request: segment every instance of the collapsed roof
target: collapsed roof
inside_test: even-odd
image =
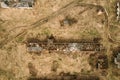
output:
[[[4,8],[32,8],[35,2],[35,0],[1,0],[1,7]]]
[[[44,48],[46,50],[61,51],[67,53],[71,52],[75,52],[78,51],[76,52],[83,51],[101,51],[103,48],[102,44],[101,44],[98,42],[86,42],[88,41],[84,42],[74,42],[76,41],[70,42],[57,42],[52,39],[48,39],[47,41],[40,41],[37,39],[29,39],[27,42],[28,53],[29,52],[41,52]]]

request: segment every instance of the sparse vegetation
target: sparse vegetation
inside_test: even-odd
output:
[[[48,51],[50,50],[46,47],[43,51],[42,50],[40,55],[32,54],[28,54],[26,45],[24,44],[18,44],[21,43],[26,43],[25,39],[32,38],[36,38],[39,40],[44,40],[44,39],[52,34],[55,35],[56,39],[65,40],[69,40],[72,42],[71,40],[80,40],[82,39],[87,40],[93,38],[97,37],[101,38],[100,43],[104,45],[106,51],[103,50],[104,54],[111,58],[111,46],[114,47],[118,46],[120,42],[120,27],[119,22],[117,22],[115,17],[116,13],[115,6],[114,7],[115,3],[117,0],[49,0],[37,0],[33,9],[17,9],[12,8],[8,9],[2,9],[0,6],[0,48],[0,59],[1,63],[0,68],[0,80],[24,80],[28,77],[28,80],[33,80],[46,79],[50,77],[54,78],[53,77],[54,74],[60,75],[63,78],[60,80],[67,79],[76,79],[77,76],[84,80],[84,79],[88,79],[89,77],[82,77],[77,75],[88,75],[92,74],[101,75],[104,79],[105,80],[119,80],[120,78],[119,74],[120,72],[115,66],[111,66],[106,69],[105,70],[106,73],[104,77],[102,74],[102,70],[96,69],[96,63],[97,59],[96,55],[91,57],[90,55],[96,53],[96,54],[100,54],[103,52],[97,53],[99,51],[78,51],[67,54],[69,52],[63,53],[62,51],[56,50]],[[97,8],[101,8],[100,7],[106,11],[106,12],[101,13],[101,11],[99,16],[97,11],[96,13]],[[96,76],[92,77],[90,75],[90,80],[98,80],[100,79]],[[59,48],[65,51],[66,49],[66,45],[65,44],[64,47]],[[110,43],[110,38],[114,39]],[[45,47],[45,45],[40,44],[40,46]],[[108,63],[112,59],[107,59],[109,60]],[[65,72],[62,75],[61,72]],[[14,45],[10,44],[15,44],[15,47]],[[103,21],[103,23],[100,22]],[[90,48],[89,45],[88,48]],[[73,73],[75,72],[76,74]]]
[[[24,37],[19,37],[17,40],[17,42],[21,43],[24,39]]]
[[[51,35],[51,32],[49,28],[43,28],[42,31],[42,35],[49,36]]]
[[[15,80],[14,74],[12,72],[1,69],[0,70],[0,79],[3,80]]]

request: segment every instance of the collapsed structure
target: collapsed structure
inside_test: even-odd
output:
[[[4,8],[29,8],[29,9],[33,7],[35,3],[35,0],[2,0],[0,1],[1,3],[1,7]]]
[[[42,51],[42,50],[57,51],[61,51],[65,53],[74,52],[75,52],[78,51],[76,52],[83,51],[101,51],[103,48],[102,44],[98,43],[100,42],[88,41],[82,40],[77,42],[73,41],[67,42],[63,41],[59,42],[61,41],[57,41],[53,38],[49,38],[45,41],[40,41],[37,39],[29,39],[27,42],[27,51],[30,52],[37,52],[38,53]]]
[[[37,77],[31,77],[27,79],[29,80],[100,80],[100,78],[98,76],[94,75],[75,75],[68,73],[64,73],[62,74],[56,75],[53,77],[41,77],[43,78],[39,77],[41,78]]]

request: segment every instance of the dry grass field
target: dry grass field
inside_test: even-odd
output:
[[[118,46],[120,46],[120,23],[115,20],[115,7],[114,7],[116,0],[36,0],[35,5],[32,9],[26,9],[10,8],[6,9],[0,7],[0,80],[26,80],[30,77],[33,76],[40,77],[44,77],[52,75],[59,75],[61,72],[75,74],[90,74],[98,76],[103,80],[120,80],[120,74],[117,75],[117,76],[113,73],[115,69],[119,74],[120,72],[120,71],[113,68],[112,64],[108,63],[110,67],[105,71],[108,73],[107,76],[102,76],[100,70],[93,69],[91,65],[89,63],[89,58],[90,54],[96,53],[93,51],[89,52],[78,52],[65,54],[60,52],[54,52],[48,53],[50,52],[45,50],[38,55],[33,53],[29,53],[27,52],[25,43],[28,38],[36,38],[40,40],[44,39],[52,34],[54,35],[56,39],[66,40],[77,39],[87,39],[85,40],[91,39],[96,37],[101,38],[101,39],[100,43],[104,46],[106,50],[100,53],[102,53],[106,54],[109,58],[109,62],[111,62],[110,60],[112,52],[112,49]],[[70,19],[74,19],[73,23],[71,25],[67,22],[63,22],[64,24],[63,26],[60,21],[64,21],[67,17]]]

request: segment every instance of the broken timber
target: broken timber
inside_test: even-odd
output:
[[[67,42],[63,41],[59,42],[61,41],[57,41],[54,39],[48,39],[44,41],[40,41],[37,39],[31,39],[30,41],[30,38],[27,42],[27,48],[28,52],[41,52],[42,50],[57,51],[70,52],[74,52],[78,51],[76,52],[83,51],[99,51],[103,50],[103,48],[102,44],[98,43],[100,42],[90,41],[83,41],[85,40],[79,41],[73,41]]]

